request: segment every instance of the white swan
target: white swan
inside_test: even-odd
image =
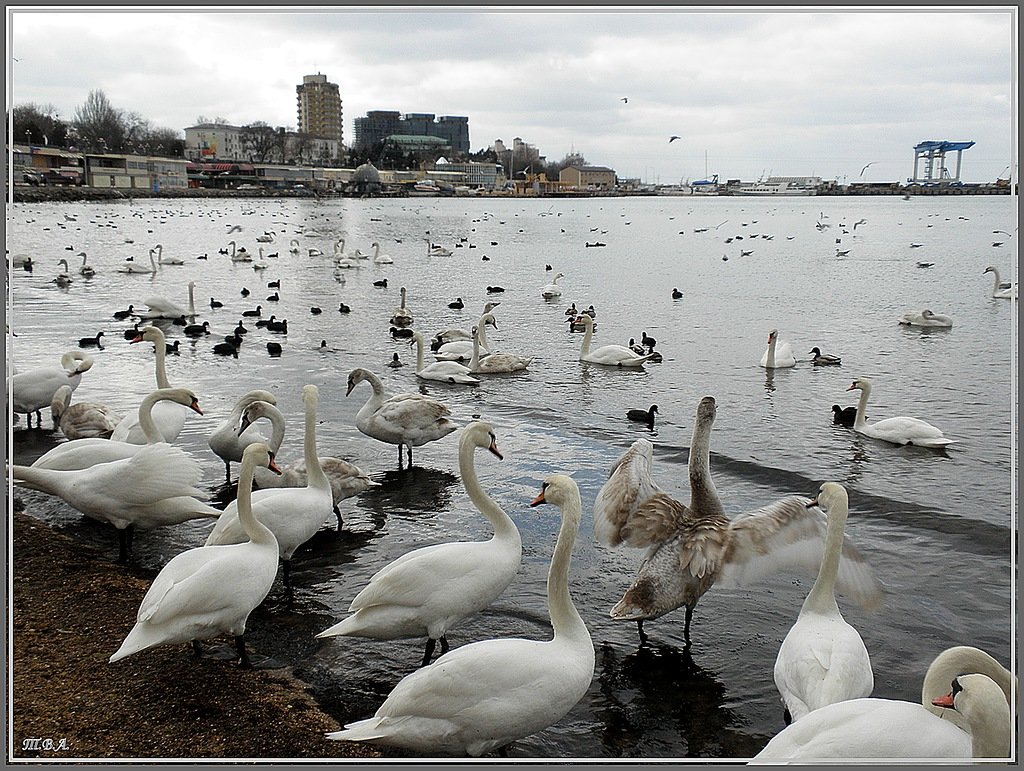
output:
[[[142,600],[136,623],[119,648],[109,659],[110,663],[156,645],[192,642],[224,634],[234,636],[242,667],[250,667],[243,637],[248,616],[265,599],[273,584],[277,572],[278,548],[274,534],[254,517],[251,505],[253,471],[257,466],[277,470],[272,453],[266,445],[258,443],[248,446],[243,454],[238,490],[238,512],[247,537],[246,542],[224,546],[206,546],[190,549],[175,556],[162,568]]]
[[[289,254],[296,255],[300,254],[299,244],[298,240],[294,238],[290,240]]]
[[[933,705],[933,701],[949,692],[951,680],[960,674],[977,673],[985,675],[992,679],[1003,691],[1007,704],[1011,706],[1019,704],[1018,678],[988,653],[975,647],[962,645],[949,648],[941,652],[930,664],[923,680],[921,695],[921,704],[934,714],[966,731],[970,730],[967,723],[958,712]]]
[[[151,319],[158,318],[177,319],[182,316],[195,317],[195,308],[194,297],[195,281],[189,281],[188,288],[189,303],[187,311],[165,297],[156,296],[146,299],[147,310],[138,314],[141,319]]]
[[[567,476],[559,474],[548,477],[532,506],[547,502],[561,507],[562,521],[550,564],[547,587],[549,612],[554,637],[545,641],[516,638],[486,640],[459,647],[401,680],[372,718],[347,725],[346,729],[328,734],[328,738],[391,745],[426,754],[457,754],[479,756],[546,728],[557,722],[576,705],[591,685],[595,661],[594,646],[586,626],[572,602],[568,582],[571,553],[581,517],[581,503],[577,484]]]
[[[515,524],[481,486],[475,471],[474,456],[476,448],[486,449],[502,460],[492,427],[485,422],[475,421],[463,429],[459,444],[459,471],[470,500],[491,525],[495,535],[487,541],[465,541],[436,544],[408,552],[377,572],[353,600],[349,609],[354,614],[322,632],[316,637],[351,636],[379,639],[427,638],[422,666],[429,664],[437,641],[441,641],[441,655],[449,651],[446,633],[465,618],[486,608],[501,595],[517,574],[521,560],[521,538]]]
[[[233,240],[229,242],[232,248],[230,259],[233,262],[251,262],[253,258],[251,254],[246,250],[245,246],[237,247],[236,242]]]
[[[134,528],[146,529],[175,524],[196,518],[221,516],[221,512],[195,498],[201,492],[195,487],[204,475],[201,465],[185,451],[164,442],[142,446],[130,457],[95,464],[85,468],[70,470],[59,470],[37,467],[12,466],[15,484],[55,495],[77,510],[94,519],[112,524],[118,530],[121,561],[128,559]],[[187,395],[194,402],[196,397],[188,391]],[[83,439],[78,442],[104,441]]]
[[[469,371],[475,374],[490,374],[519,372],[525,370],[533,358],[501,352],[488,354],[485,359],[482,355],[480,347],[483,328],[486,324],[479,324],[473,328],[474,337],[473,342],[473,354],[468,366]],[[486,313],[482,320],[487,319],[497,328],[492,315]]]
[[[240,462],[246,446],[256,442],[267,443],[272,453],[276,453],[280,445],[280,441],[275,444],[261,433],[257,427],[247,427],[245,431],[239,433],[239,425],[244,409],[256,401],[264,401],[274,404],[278,403],[274,394],[262,389],[256,389],[246,393],[237,400],[227,418],[208,436],[208,444],[211,450],[225,462],[227,476],[230,480],[230,461]]]
[[[404,327],[413,325],[413,314],[406,306],[406,302],[407,292],[406,287],[402,286],[400,290],[401,300],[400,307],[394,311],[389,323],[397,327]]]
[[[283,564],[283,577],[286,585],[290,585],[290,561],[296,550],[313,536],[332,512],[333,503],[330,485],[319,463],[316,445],[316,418],[319,390],[315,385],[307,385],[302,389],[305,413],[304,458],[309,471],[307,485],[300,488],[274,488],[258,490],[252,497],[255,516],[275,534]],[[237,502],[232,502],[224,510],[206,541],[207,546],[243,542],[248,535],[239,517]]]
[[[595,536],[609,546],[625,545],[649,549],[634,581],[610,612],[611,618],[636,621],[641,639],[646,639],[642,624],[685,605],[684,635],[688,644],[691,615],[701,596],[715,584],[744,585],[781,570],[798,568],[808,571],[820,569],[827,520],[823,512],[804,497],[791,496],[731,520],[727,518],[710,473],[710,436],[717,409],[714,398],[706,395],[698,405],[687,465],[692,497],[688,507],[661,490],[651,475],[653,445],[646,439],[637,439],[615,464],[608,480],[598,493],[594,506]],[[839,568],[837,586],[867,608],[881,603],[882,586],[846,536]]]
[[[550,284],[545,285],[541,290],[541,296],[547,299],[556,298],[562,296],[562,289],[557,285],[557,281],[565,275],[559,271],[553,278]]]
[[[162,244],[157,244],[153,249],[157,254],[157,264],[164,265],[184,265],[184,259],[179,257],[170,257],[164,258],[163,253],[163,248]]]
[[[48,451],[33,462],[32,467],[56,470],[79,470],[101,463],[132,457],[146,444],[155,444],[165,441],[152,417],[153,406],[163,401],[172,401],[196,412],[202,414],[194,393],[187,389],[156,389],[145,397],[137,410],[137,420],[146,438],[145,444],[138,444],[104,438],[80,438],[59,444]]]
[[[774,666],[774,679],[785,706],[794,723],[812,711],[834,702],[870,696],[874,685],[871,663],[865,644],[857,630],[845,621],[834,597],[848,509],[848,494],[842,485],[832,482],[822,484],[817,499],[808,505],[818,504],[828,515],[823,557],[818,575],[801,609],[798,617],[781,644]]]
[[[342,517],[338,504],[343,500],[358,494],[371,487],[380,486],[358,467],[342,458],[318,455],[320,466],[331,487],[333,509],[340,529],[342,525]],[[247,432],[250,425],[261,418],[266,418],[271,422],[272,432],[268,445],[280,447],[285,433],[285,418],[277,407],[265,401],[256,401],[246,407],[243,413],[239,432]],[[306,487],[308,482],[305,459],[301,458],[283,467],[279,475],[257,468],[255,474],[255,485],[261,489],[276,487]]]
[[[150,268],[148,268],[144,265],[138,264],[134,261],[124,263],[122,266],[117,268],[117,272],[125,274],[154,274],[158,271],[156,262],[152,249],[149,253]]]
[[[82,264],[79,268],[79,273],[84,277],[89,278],[95,276],[96,272],[94,268],[87,263],[88,258],[87,253],[83,251],[76,255],[82,257]]]
[[[992,297],[998,299],[1015,299],[1017,296],[1017,288],[1009,282],[1001,282],[1000,274],[997,268],[993,266],[989,266],[982,273],[994,273],[994,281],[992,293]]]
[[[1012,728],[1010,709],[1000,687],[985,674],[963,674],[952,679],[952,691],[931,703],[957,712],[969,729],[965,731],[917,703],[876,698],[863,698],[834,703],[814,711],[777,734],[751,762],[822,759],[901,758],[937,759],[958,758],[1007,758],[1011,750]]]
[[[429,239],[427,240],[428,246],[428,256],[436,256],[445,257],[452,256],[453,252],[446,248],[436,244],[433,244]]]
[[[183,428],[190,410],[178,402],[163,400],[153,408],[153,418],[164,441],[173,443]],[[156,383],[158,389],[170,388],[166,372],[166,340],[162,330],[154,326],[146,326],[130,343],[148,341],[154,344]],[[130,414],[119,422],[110,439],[135,444],[145,444],[147,440],[137,414]]]
[[[64,384],[57,389],[51,402],[51,415],[55,429],[59,428],[68,440],[84,438],[109,438],[121,417],[106,405],[94,402],[79,402],[71,405],[72,389],[70,385]]]
[[[925,309],[919,312],[908,312],[902,315],[898,320],[899,324],[907,326],[949,328],[953,326],[953,320],[949,316],[941,314],[937,314],[928,309]]]
[[[457,384],[480,384],[480,379],[472,376],[469,368],[455,361],[439,360],[424,366],[424,341],[421,333],[417,331],[412,336],[411,344],[415,344],[417,348],[416,376],[422,379]]]
[[[450,329],[438,334],[452,338],[441,344],[434,352],[435,358],[439,361],[469,362],[473,357],[475,331],[470,331],[465,338],[460,337],[464,331]],[[478,345],[480,359],[490,355],[489,346],[486,334],[486,327],[490,325],[496,328],[495,316],[486,310],[472,330],[479,330],[479,338]]]
[[[770,369],[781,368],[790,368],[796,366],[796,360],[789,342],[778,343],[778,331],[774,329],[769,332],[767,348],[760,361],[760,366]]]
[[[941,430],[921,419],[903,416],[888,418],[872,423],[865,422],[866,407],[871,391],[871,382],[866,378],[858,378],[846,390],[860,390],[861,393],[853,426],[854,430],[867,436],[899,445],[911,445],[927,447],[944,447],[957,441],[946,438]]]
[[[621,367],[639,367],[652,358],[654,354],[638,355],[626,346],[615,344],[604,345],[591,352],[590,347],[593,334],[594,320],[589,314],[583,314],[579,317],[584,325],[584,335],[581,345],[579,360],[590,363]]]
[[[380,254],[380,246],[379,242],[373,242],[371,245],[374,250],[373,255],[373,262],[377,264],[393,264],[394,260],[389,254]]]
[[[458,426],[450,420],[450,409],[444,404],[432,398],[418,394],[404,393],[386,397],[383,385],[377,376],[364,368],[356,368],[348,375],[346,397],[361,382],[368,382],[372,388],[372,394],[356,415],[356,427],[364,434],[383,442],[397,445],[399,462],[401,467],[403,444],[407,450],[409,466],[412,466],[412,448],[440,439],[456,430]]]
[[[54,395],[62,385],[69,385],[73,390],[78,387],[83,373],[92,367],[94,360],[80,350],[71,350],[62,354],[60,367],[47,366],[35,368],[15,374],[10,379],[11,408],[14,413],[28,415],[28,426],[31,427],[31,415],[35,412],[37,419],[37,426],[41,427],[41,410],[51,405]]]

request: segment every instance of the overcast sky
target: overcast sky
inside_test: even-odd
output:
[[[104,12],[8,6],[8,106],[30,103],[52,106],[63,120],[70,119],[92,89],[102,90],[115,107],[140,113],[155,126],[182,130],[202,116],[240,125],[256,121],[296,128],[296,86],[306,74],[321,73],[341,88],[346,144],[354,138],[354,118],[376,109],[468,116],[472,150],[520,137],[553,161],[575,149],[592,164],[612,167],[619,175],[668,184],[718,174],[721,179],[816,175],[841,181],[904,181],[913,174],[914,145],[927,140],[975,141],[963,156],[962,179],[973,183],[1008,176],[1016,129],[1016,65],[1013,59],[1014,9],[1007,6],[874,12],[824,9],[733,11],[723,8],[645,11],[601,8],[555,12],[480,9],[356,10],[328,7],[202,11],[115,10]]]

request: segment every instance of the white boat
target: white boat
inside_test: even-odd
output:
[[[729,187],[727,192],[732,195],[747,196],[811,196],[816,195],[818,186],[821,182],[821,178],[774,178],[770,177],[756,182],[741,183]]]

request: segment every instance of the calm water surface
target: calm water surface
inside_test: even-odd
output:
[[[1010,663],[1015,518],[1011,440],[1016,302],[991,299],[990,264],[1010,279],[1016,264],[1015,232],[1017,199],[995,197],[763,200],[685,197],[535,201],[486,199],[154,201],[8,206],[7,249],[33,255],[37,269],[10,274],[14,359],[19,370],[54,363],[83,336],[105,330],[108,341],[74,395],[129,411],[154,387],[151,346],[129,346],[111,312],[160,294],[187,306],[187,283],[195,280],[197,314],[216,334],[197,343],[183,337],[180,356],[167,358],[169,380],[197,391],[205,416],[192,415],[177,442],[205,462],[204,488],[219,506],[235,495],[205,440],[243,392],[258,387],[274,390],[290,424],[279,457],[285,463],[301,456],[301,387],[319,386],[318,450],[356,463],[383,485],[341,504],[346,523],[340,535],[326,527],[293,560],[294,597],[279,582],[249,623],[254,646],[294,666],[340,723],[369,716],[421,656],[422,641],[314,640],[313,635],[343,617],[352,598],[378,568],[414,547],[490,535],[461,486],[456,463],[457,434],[415,450],[416,468],[399,472],[394,449],[358,433],[353,418],[371,392],[364,384],[345,397],[346,374],[357,365],[379,373],[389,393],[420,391],[444,400],[463,424],[477,414],[494,424],[504,461],[479,453],[478,476],[523,532],[523,565],[517,578],[495,605],[450,633],[453,646],[496,636],[547,637],[545,576],[559,522],[555,508],[527,508],[548,473],[570,472],[582,489],[584,520],[574,553],[571,589],[598,651],[593,684],[584,699],[556,726],[516,743],[511,755],[523,758],[746,758],[784,727],[772,670],[779,644],[794,620],[814,576],[780,575],[743,589],[712,588],[695,611],[692,648],[683,649],[681,612],[649,623],[650,644],[640,647],[634,626],[606,616],[634,576],[643,554],[595,543],[591,505],[613,462],[638,436],[654,441],[658,483],[685,502],[689,497],[685,466],[697,402],[706,394],[718,400],[711,469],[727,511],[735,515],[791,494],[812,495],[823,481],[840,481],[851,493],[848,530],[887,587],[886,605],[872,614],[839,597],[844,615],[861,632],[873,660],[876,696],[917,700],[924,671],[935,654],[953,644],[973,644]],[[422,383],[414,377],[415,351],[387,333],[403,285],[418,328],[426,334],[475,322],[492,285],[503,285],[494,347],[535,357],[527,372],[469,387]],[[831,404],[856,404],[846,389],[856,376],[872,379],[871,419],[913,414],[938,426],[959,442],[945,451],[890,446],[831,424]],[[631,373],[578,362],[581,335],[568,332],[562,313],[569,303],[597,309],[596,345],[652,335],[665,360]],[[21,491],[32,513],[116,556],[115,534],[44,494]],[[190,523],[139,535],[136,560],[154,572],[178,551],[203,543],[209,524]],[[274,336],[252,326],[237,360],[214,356],[211,347],[255,305],[288,321],[288,336]],[[379,241],[394,265],[365,264],[335,281],[331,253],[340,236],[349,251]],[[13,431],[14,461],[28,463],[62,439],[59,433],[24,429],[23,421]],[[801,359],[795,368],[768,373],[757,365],[773,327]],[[155,244],[186,262],[144,277],[115,271],[129,255],[142,262]],[[231,239],[256,254],[263,232],[276,233],[262,272],[220,254]],[[915,330],[895,323],[902,312],[926,308],[955,318],[950,330]],[[626,408],[660,406],[655,431],[625,421]],[[561,299],[542,300],[548,265],[565,274]],[[807,353],[813,345],[843,357],[842,367],[814,368]],[[63,257],[76,278],[67,290],[51,284]],[[451,258],[427,257],[427,238],[454,251]],[[83,250],[98,273],[88,280],[76,275]],[[285,347],[280,359],[269,358],[264,343],[273,337]],[[396,351],[410,365],[395,371],[384,366]],[[267,302],[271,280],[281,280],[280,302]],[[467,304],[461,312],[446,307],[458,296]],[[337,352],[316,351],[322,338]]]

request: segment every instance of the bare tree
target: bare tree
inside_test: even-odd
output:
[[[260,121],[240,127],[240,142],[244,152],[248,155],[250,161],[261,163],[265,163],[274,159],[281,148],[278,133],[269,125]]]
[[[54,107],[50,104],[41,106],[30,103],[16,106],[11,111],[9,129],[14,132],[8,135],[8,141],[23,142],[39,145],[66,146],[68,133],[68,125],[60,120]]]
[[[115,151],[122,150],[126,133],[126,123],[123,111],[113,107],[102,90],[94,90],[89,92],[85,102],[76,109],[73,124],[84,149],[93,150],[105,149]]]

